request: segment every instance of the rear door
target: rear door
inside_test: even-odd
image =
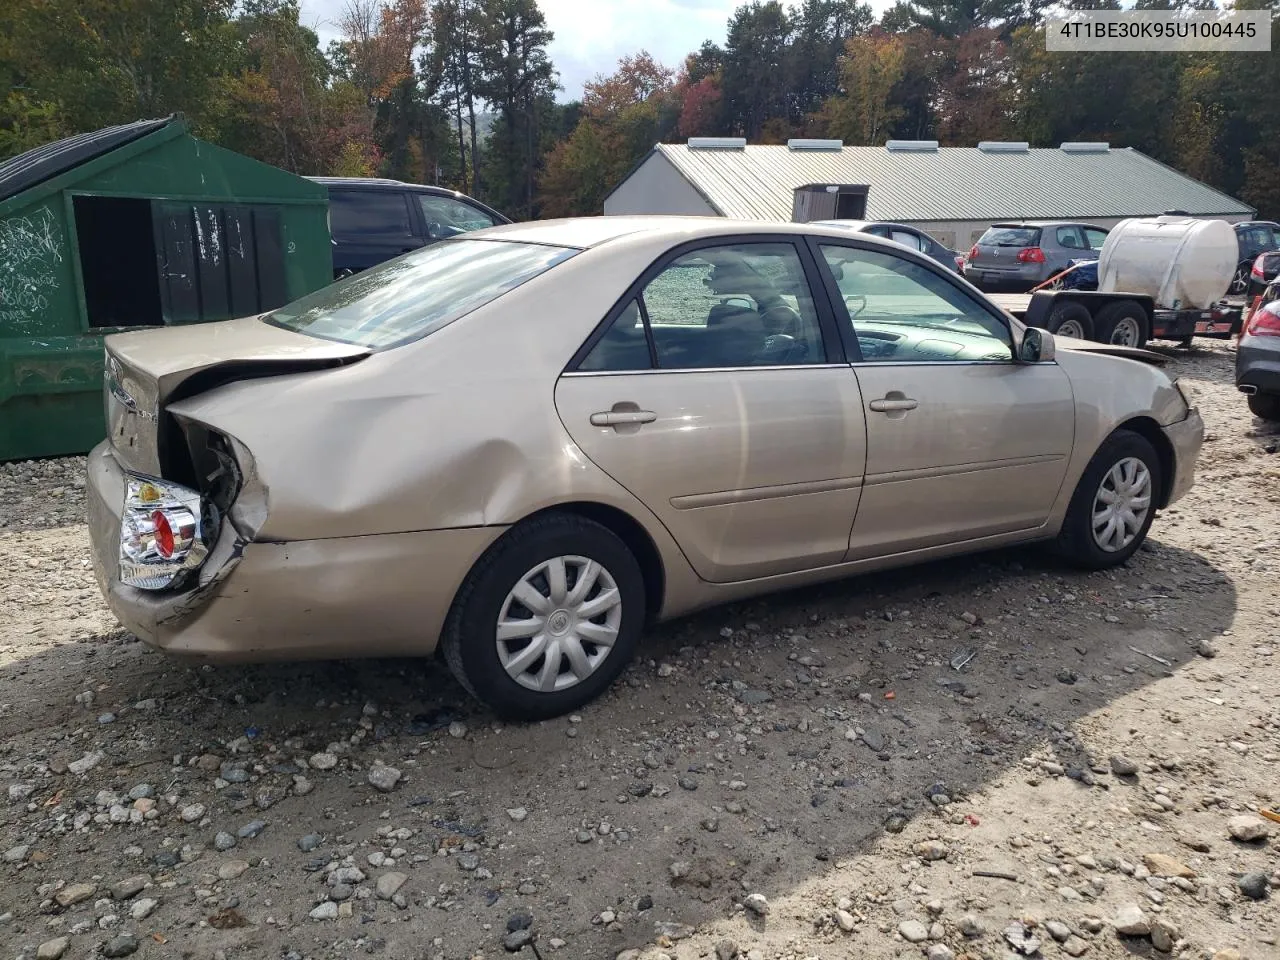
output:
[[[738,581],[838,563],[844,556],[858,502],[865,455],[865,428],[859,387],[845,362],[826,299],[812,295],[816,268],[807,249],[786,238],[765,241],[718,238],[714,243],[681,247],[656,264],[632,289],[558,381],[555,398],[561,421],[584,454],[646,505],[667,528],[701,578],[715,582]]]
[[[1045,523],[1061,489],[1074,440],[1075,406],[1071,383],[1057,363],[1014,364],[1008,324],[997,312],[936,271],[907,258],[825,239],[813,241],[846,313],[840,318],[863,399],[867,428],[867,457],[862,496],[846,559],[857,560],[1036,529]]]
[[[423,245],[423,239],[415,229],[409,197],[403,190],[330,186],[330,225],[333,238],[335,275],[361,271]]]

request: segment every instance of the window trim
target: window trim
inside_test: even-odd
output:
[[[808,235],[806,239],[817,265],[825,280],[827,297],[833,312],[845,320],[836,327],[843,341],[850,365],[873,364],[877,365],[896,364],[900,366],[951,365],[967,364],[974,365],[1016,364],[1016,339],[1011,321],[992,304],[974,294],[958,281],[958,275],[946,269],[935,260],[924,255],[907,250],[884,250],[877,244],[858,242],[854,235],[847,237],[819,237]],[[1009,360],[924,361],[904,360],[867,360],[862,356],[853,319],[850,315],[833,273],[821,252],[821,246],[847,247],[894,257],[924,266],[941,278],[958,293],[987,313],[1006,330],[1010,355]]]
[[[595,376],[646,373],[675,373],[791,369],[810,369],[847,365],[846,349],[820,267],[807,243],[808,236],[791,234],[726,234],[686,241],[669,248],[653,260],[626,289],[562,369],[561,375]],[[644,289],[674,261],[698,250],[729,246],[774,245],[785,244],[795,252],[811,295],[826,356],[824,361],[811,364],[786,364],[743,367],[663,368],[658,365],[656,348],[643,295]],[[579,368],[633,299],[639,304],[650,351],[650,367],[646,370],[616,371],[592,371]]]

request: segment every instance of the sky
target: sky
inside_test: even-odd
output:
[[[611,73],[620,57],[645,49],[658,60],[674,69],[707,38],[723,44],[729,18],[743,0],[538,0],[555,37],[550,47],[550,57],[558,70],[563,90],[557,97],[563,101],[581,98],[583,84],[600,74]],[[337,36],[337,23],[348,0],[301,0],[302,22],[319,33],[322,47]],[[878,13],[891,4],[888,0],[872,0],[871,5]]]

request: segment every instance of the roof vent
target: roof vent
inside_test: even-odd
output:
[[[885,147],[888,151],[900,152],[937,152],[939,147],[938,140],[891,140],[886,142]]]
[[[991,153],[1028,153],[1030,148],[1028,142],[983,141],[979,143],[977,148],[982,152]]]
[[[1060,150],[1067,153],[1078,154],[1107,153],[1110,148],[1109,143],[1105,142],[1065,142],[1060,145]]]
[[[747,142],[745,138],[725,137],[701,137],[697,138],[689,138],[687,142],[688,150],[736,150],[745,149]]]
[[[787,141],[788,149],[794,151],[841,151],[844,146],[843,141],[839,139],[814,139],[794,138]]]

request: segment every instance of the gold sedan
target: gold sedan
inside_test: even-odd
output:
[[[572,710],[604,691],[631,659],[647,624],[715,604],[793,586],[1012,544],[1045,540],[1082,567],[1120,565],[1142,544],[1155,514],[1189,489],[1204,427],[1175,384],[1141,351],[1067,340],[1019,324],[956,274],[899,245],[835,228],[694,218],[597,218],[494,227],[417,250],[260,317],[110,336],[107,340],[109,438],[88,458],[94,564],[111,609],[141,639],[175,653],[230,660],[442,654],[460,681],[498,714],[542,718]]]

